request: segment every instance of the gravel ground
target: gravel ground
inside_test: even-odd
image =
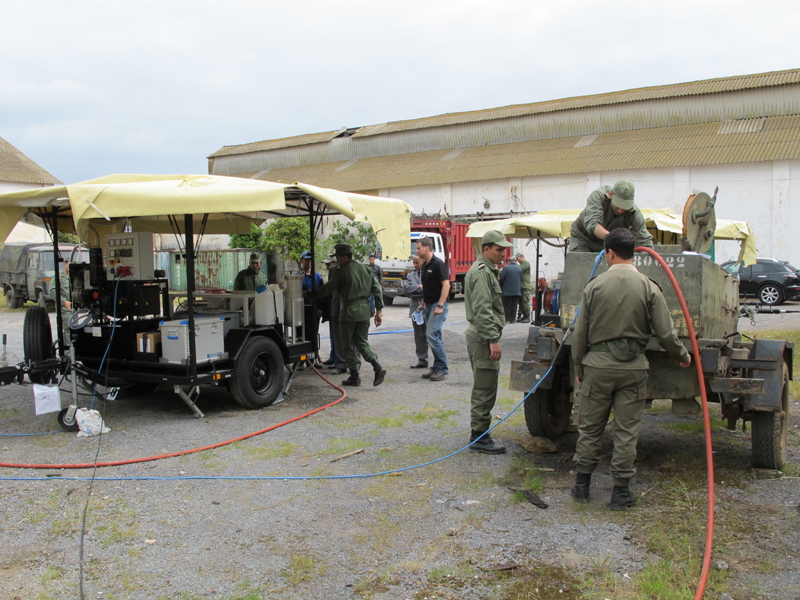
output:
[[[98,469],[87,513],[83,560],[85,598],[513,598],[582,598],[581,581],[601,571],[622,586],[658,557],[646,548],[641,533],[668,510],[706,513],[702,485],[705,475],[702,435],[671,427],[688,422],[661,408],[647,413],[640,438],[636,491],[645,493],[640,506],[620,515],[605,509],[611,487],[607,456],[594,479],[590,506],[576,508],[570,500],[575,434],[563,435],[554,454],[530,454],[513,440],[528,436],[520,410],[497,428],[495,438],[510,449],[507,455],[487,456],[465,451],[439,463],[388,476],[317,480],[282,480],[277,477],[362,475],[427,462],[460,450],[468,442],[471,375],[464,339],[464,303],[458,298],[452,305],[444,339],[452,371],[444,382],[427,382],[407,366],[414,361],[412,333],[372,336],[371,341],[389,372],[383,386],[351,389],[344,401],[313,416],[239,443],[183,457]],[[241,410],[222,389],[204,388],[198,403],[207,416],[199,420],[169,391],[108,403],[104,416],[112,431],[98,441],[67,434],[0,438],[2,463],[71,464],[145,457],[224,441],[285,421],[336,400],[340,394],[311,371],[298,375],[287,401],[259,411]],[[749,468],[749,432],[715,431],[718,528],[727,528],[713,559],[727,562],[728,592],[733,598],[800,598],[798,505],[800,465],[798,404],[792,400],[788,478],[758,481]],[[0,476],[42,478],[28,481],[1,481],[0,598],[79,598],[80,530],[89,484],[92,469],[1,469]],[[40,433],[58,429],[53,415],[34,416],[31,386],[12,385],[0,390],[0,433]],[[501,389],[496,415],[505,416],[522,397],[507,390],[509,363],[522,355],[528,327],[511,324],[504,332]],[[514,499],[511,488],[539,468],[545,510]],[[9,333],[9,355],[21,355],[22,312],[0,311],[0,333]],[[498,569],[515,565],[517,578],[530,577],[542,583],[537,595],[513,596]],[[407,304],[402,300],[387,309],[383,331],[408,329]],[[761,317],[757,328],[800,329],[799,315]],[[683,489],[684,501],[669,503],[676,479],[701,483]],[[331,463],[332,459],[360,448],[363,452]]]

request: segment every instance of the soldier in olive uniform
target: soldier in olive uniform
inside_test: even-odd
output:
[[[602,436],[612,408],[614,412],[613,438],[614,446],[610,469],[614,484],[610,506],[611,510],[624,510],[636,503],[637,497],[629,488],[629,482],[635,473],[636,444],[646,397],[649,364],[643,352],[654,331],[659,344],[684,368],[690,365],[691,357],[679,340],[665,300],[659,286],[638,271],[633,265],[635,243],[633,234],[626,229],[615,229],[604,238],[605,257],[610,269],[591,280],[584,289],[572,345],[572,357],[580,389],[579,424],[579,438],[576,448],[577,480],[571,494],[576,501],[588,501],[592,473],[600,460]]]
[[[503,259],[506,248],[511,246],[499,231],[487,231],[482,238],[482,254],[473,264],[465,277],[465,303],[466,317],[470,324],[466,333],[467,348],[473,373],[473,388],[471,398],[471,449],[488,454],[505,453],[505,447],[495,443],[487,432],[491,425],[491,411],[496,401],[501,354],[499,342],[505,322],[501,288],[498,280],[500,272],[497,266]]]
[[[261,255],[257,253],[251,253],[249,267],[239,272],[234,281],[233,289],[236,291],[255,291],[259,286],[268,284],[267,276],[260,270],[261,264]]]
[[[526,323],[530,322],[531,312],[531,264],[525,259],[524,255],[520,253],[515,257],[522,271],[521,286],[521,295],[519,305],[519,314],[517,320],[518,323]]]
[[[380,285],[369,266],[353,261],[352,256],[352,247],[347,244],[336,244],[335,253],[338,268],[327,283],[314,292],[303,292],[313,298],[329,296],[335,289],[339,294],[343,303],[339,319],[343,353],[350,377],[343,381],[343,385],[359,386],[361,382],[354,347],[374,367],[374,386],[380,385],[384,380],[386,372],[377,360],[377,355],[368,344],[368,334],[371,311],[368,299],[370,295],[374,295],[376,308],[375,319],[376,328],[381,325],[383,303]]]
[[[610,230],[617,228],[624,228],[630,230],[635,238],[637,246],[653,248],[652,235],[647,231],[644,217],[634,203],[634,185],[629,181],[622,180],[615,183],[614,187],[602,186],[590,194],[585,208],[571,226],[569,251],[598,253],[603,249],[603,240]]]

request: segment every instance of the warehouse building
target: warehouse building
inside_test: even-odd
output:
[[[717,217],[748,221],[754,229],[759,254],[800,263],[800,238],[794,230],[800,219],[800,69],[668,85],[409,120],[224,147],[208,157],[210,174],[256,178],[287,183],[298,181],[350,191],[400,198],[425,214],[483,215],[488,218],[562,208],[582,208],[590,191],[623,178],[634,181],[638,206],[650,208],[671,208],[679,212],[694,188],[712,193],[719,186]],[[730,241],[717,247],[717,261],[728,259],[736,252]]]
[[[0,192],[8,192],[40,187],[47,187],[55,185],[61,185],[60,181],[54,177],[5,140],[0,137]],[[23,223],[18,223],[6,241],[11,242],[50,242],[49,236],[43,228]]]

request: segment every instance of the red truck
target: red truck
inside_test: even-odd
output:
[[[433,217],[413,217],[411,227],[411,250],[412,256],[416,251],[416,240],[427,237],[434,241],[434,255],[443,260],[448,267],[451,284],[450,299],[458,293],[463,293],[465,276],[475,259],[475,255],[471,239],[465,236],[472,221],[457,221],[452,219]],[[391,305],[395,296],[402,295],[402,281],[413,268],[410,255],[407,260],[383,260],[379,261],[383,276],[382,283],[384,304]],[[511,249],[506,253],[506,259],[510,259]]]

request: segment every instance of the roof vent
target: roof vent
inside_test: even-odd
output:
[[[764,116],[760,118],[746,119],[727,121],[723,122],[718,129],[717,134],[755,133],[763,130],[766,119]]]
[[[597,139],[598,134],[591,135],[587,135],[582,137],[574,146],[575,148],[586,147],[592,144],[593,141]]]
[[[357,127],[353,128],[341,127],[337,132],[333,139],[342,138],[349,138],[358,131],[362,127]]]

